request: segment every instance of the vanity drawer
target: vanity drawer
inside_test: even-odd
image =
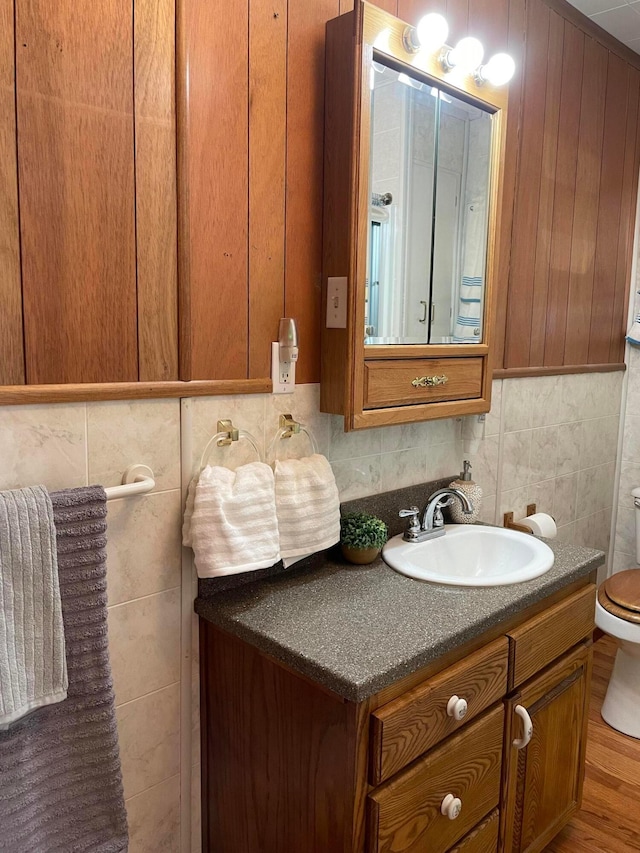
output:
[[[501,637],[372,713],[371,725],[371,784],[377,785],[392,775],[506,695],[509,649],[507,637]],[[459,721],[447,714],[447,705],[454,694],[467,702],[467,712]]]
[[[473,724],[469,725],[368,796],[369,822],[368,853],[390,853],[397,850],[406,853],[444,853],[463,837],[489,812],[498,806],[500,792],[504,707],[499,705]],[[454,820],[441,813],[441,805],[449,793],[461,801],[461,810]]]
[[[424,359],[386,359],[365,361],[364,409],[422,403],[479,398],[482,390],[483,357],[467,357],[463,358]]]
[[[482,823],[470,832],[461,842],[451,849],[450,853],[496,853],[498,845],[499,815],[498,809],[495,809]]]
[[[594,629],[596,587],[592,583],[584,588],[529,620],[520,626],[508,632],[511,645],[511,653],[512,660],[510,689],[517,687],[541,670],[562,654],[587,637],[591,636]]]

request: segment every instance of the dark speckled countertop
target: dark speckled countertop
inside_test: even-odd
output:
[[[219,591],[207,598],[201,592],[194,609],[204,619],[251,644],[350,701],[362,701],[383,688],[587,574],[604,563],[604,553],[555,541],[548,541],[555,554],[555,565],[543,576],[526,583],[490,588],[457,588],[416,581],[393,571],[380,558],[369,566],[359,567],[345,563],[336,549],[310,557],[285,572],[258,579],[239,588]]]

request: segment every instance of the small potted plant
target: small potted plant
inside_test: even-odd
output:
[[[366,513],[354,512],[344,515],[341,519],[341,547],[344,557],[349,561],[355,564],[368,564],[375,560],[388,537],[388,530],[386,525],[381,519]]]

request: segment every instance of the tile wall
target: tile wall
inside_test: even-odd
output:
[[[631,490],[640,485],[640,349],[627,346],[627,378],[626,403],[623,415],[624,419],[623,436],[621,450],[620,477],[618,486],[616,527],[612,571],[619,571],[636,566],[638,562],[636,556],[635,511]]]
[[[432,422],[344,434],[340,418],[319,413],[319,386],[299,386],[293,395],[202,398],[0,408],[0,489],[43,482],[50,490],[96,482],[115,486],[128,464],[143,463],[153,468],[159,488],[151,495],[111,502],[109,506],[108,563],[110,650],[115,686],[125,789],[131,833],[130,853],[187,853],[199,850],[199,751],[197,621],[193,617],[191,637],[181,632],[181,442],[188,447],[193,471],[220,418],[232,418],[238,427],[251,431],[264,450],[277,430],[279,413],[289,412],[310,427],[320,451],[330,458],[343,500],[456,474],[464,457],[472,458],[475,476],[485,490],[482,518],[493,522],[509,509],[521,514],[530,500],[556,515],[561,525],[560,535],[573,542],[605,548],[608,541],[622,375],[616,373],[495,381],[492,411],[482,423],[476,418]],[[192,782],[191,806],[182,798],[187,787],[181,779],[181,721],[190,710],[181,706],[181,661],[192,666],[192,768],[182,765]],[[211,461],[233,467],[253,457],[245,444],[212,451]],[[309,449],[304,436],[281,442],[277,453],[304,454]],[[630,438],[626,448],[639,448],[625,471],[628,478],[640,472],[640,440]],[[640,359],[636,366],[640,401]],[[191,844],[186,838],[191,811]],[[640,403],[635,417],[640,435]],[[189,583],[189,560],[184,568]]]
[[[145,463],[155,472],[157,488],[153,494],[109,502],[108,508],[108,585],[110,655],[115,689],[124,785],[131,838],[130,853],[177,853],[180,848],[180,676],[181,654],[180,597],[181,578],[180,403],[174,400],[59,405],[0,407],[0,489],[10,489],[41,482],[51,490],[95,483],[117,485],[129,464]]]

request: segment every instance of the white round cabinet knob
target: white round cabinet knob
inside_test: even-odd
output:
[[[446,816],[451,820],[456,819],[459,815],[462,807],[462,803],[460,799],[449,793],[444,798],[441,805],[441,813]]]
[[[466,716],[468,707],[466,700],[455,695],[453,695],[449,700],[447,706],[447,712],[448,716],[452,717],[457,721],[461,720]]]

